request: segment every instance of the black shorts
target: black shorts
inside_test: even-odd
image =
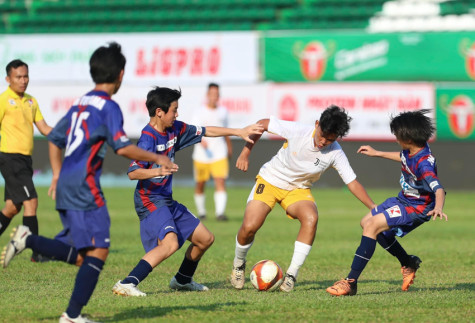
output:
[[[26,200],[30,200],[37,197],[37,193],[32,179],[33,173],[32,160],[31,156],[7,153],[0,152],[0,171],[5,181],[5,200],[11,200],[15,204],[19,204]]]

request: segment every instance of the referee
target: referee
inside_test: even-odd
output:
[[[38,203],[37,195],[32,178],[33,174],[32,160],[33,144],[33,122],[43,135],[48,135],[52,128],[45,122],[35,98],[25,92],[29,83],[28,64],[16,58],[6,66],[6,81],[10,84],[4,93],[0,93],[0,170],[5,181],[5,204],[0,213],[0,236],[5,231],[13,217],[24,207],[23,225],[28,226],[33,234],[38,234],[38,222],[36,214]],[[33,254],[31,261],[42,261],[41,255]]]

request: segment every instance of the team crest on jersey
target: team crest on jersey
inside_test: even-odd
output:
[[[200,126],[196,126],[196,135],[201,135],[202,133],[202,127]]]
[[[400,217],[402,214],[401,210],[400,209],[397,205],[387,209],[386,210],[388,213],[390,218]]]
[[[16,104],[15,100],[13,99],[9,99],[9,101],[10,105],[11,105],[15,106]]]
[[[33,105],[33,100],[31,99],[29,99],[28,102],[30,105],[30,106]]]

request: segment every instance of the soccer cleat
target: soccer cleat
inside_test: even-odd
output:
[[[411,266],[405,266],[401,267],[401,271],[403,278],[402,290],[404,291],[408,291],[409,287],[414,283],[414,280],[416,276],[415,274],[417,270],[422,262],[420,258],[416,256],[411,255],[412,262]]]
[[[192,280],[190,283],[185,284],[181,284],[176,280],[175,275],[171,280],[169,286],[170,288],[174,290],[187,291],[207,291],[210,289],[209,288]]]
[[[286,274],[282,283],[280,286],[280,290],[284,292],[291,292],[294,288],[296,282],[296,278],[292,275],[287,273]]]
[[[59,323],[98,323],[100,322],[93,321],[86,318],[81,315],[80,315],[76,318],[70,318],[66,312],[63,312],[59,320]]]
[[[1,255],[0,259],[0,263],[5,269],[14,256],[19,254],[25,249],[26,245],[26,238],[32,234],[27,226],[20,225],[12,230],[11,239],[8,244],[4,248]]]
[[[334,285],[326,289],[326,291],[332,295],[337,296],[347,296],[345,295],[351,296],[355,295],[357,292],[357,283],[355,279],[350,279],[346,278],[348,279],[343,279],[334,283]]]
[[[216,220],[221,222],[225,222],[228,221],[228,217],[227,216],[223,214],[224,215],[220,215],[216,217]]]
[[[54,259],[43,255],[35,252],[34,251],[31,257],[31,262],[40,263],[48,262],[53,261],[54,261]]]
[[[233,265],[233,268],[230,281],[232,286],[236,289],[243,289],[245,281],[245,272],[246,262],[245,262],[239,267],[234,267]]]
[[[126,284],[121,283],[121,281],[119,281],[112,287],[113,294],[125,296],[132,296],[141,297],[146,296],[146,293],[144,293],[137,288],[135,284],[132,283]]]

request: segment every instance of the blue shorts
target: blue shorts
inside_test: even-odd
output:
[[[380,213],[383,213],[390,228],[397,236],[402,237],[404,236],[431,218],[425,214],[418,213],[413,206],[403,204],[397,197],[390,197],[381,204],[372,209],[371,212],[373,216]]]
[[[185,206],[175,201],[174,200],[172,206],[163,206],[151,213],[140,221],[140,233],[143,246],[146,252],[148,252],[158,246],[158,240],[163,240],[166,234],[170,232],[176,233],[178,238],[179,247],[181,247],[188,238],[194,231],[201,221],[193,215]]]
[[[110,218],[106,205],[97,209],[87,211],[65,210],[59,210],[60,217],[64,228],[55,238],[55,239],[72,246],[79,250],[86,248],[109,248],[110,244]]]

